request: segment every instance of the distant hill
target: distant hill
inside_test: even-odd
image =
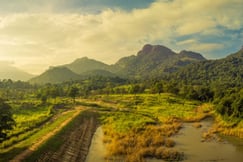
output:
[[[81,73],[89,72],[95,70],[103,70],[110,71],[110,66],[106,64],[99,61],[93,60],[95,59],[89,59],[88,57],[85,57],[77,59],[75,61],[69,64],[65,65],[64,66],[68,68],[72,71],[78,74],[83,74]]]
[[[208,84],[212,83],[219,84],[232,84],[232,86],[237,86],[242,85],[243,81],[243,49],[241,49],[241,50],[222,59],[204,61],[196,63],[189,65],[175,73],[173,77],[172,75],[171,77],[188,83],[195,84]]]
[[[12,65],[9,64],[4,62],[0,62],[0,79],[9,79],[17,81],[17,80],[26,81],[33,77],[35,75],[32,75],[17,68],[12,66]]]
[[[138,52],[136,56],[133,56],[122,58],[114,65],[121,69],[121,70],[117,72],[122,75],[126,75],[129,77],[141,78],[162,75],[166,73],[169,73],[177,71],[178,69],[194,62],[196,62],[206,60],[201,54],[189,51],[182,51],[178,54],[173,51],[170,49],[164,46],[158,45],[153,45],[147,44]]]
[[[29,80],[30,83],[44,84],[45,83],[59,83],[74,80],[78,80],[82,77],[81,76],[75,73],[69,69],[65,67],[52,67],[40,75]]]

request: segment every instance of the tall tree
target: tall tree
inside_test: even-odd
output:
[[[68,95],[69,96],[73,98],[73,102],[75,103],[75,99],[78,94],[79,90],[76,86],[72,86],[69,90]]]
[[[11,130],[13,127],[15,123],[12,117],[11,111],[11,107],[7,104],[5,103],[3,99],[0,99],[0,142],[2,142],[5,138],[6,140],[6,132],[7,130]]]

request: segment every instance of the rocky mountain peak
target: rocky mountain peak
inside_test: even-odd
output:
[[[183,50],[179,53],[180,57],[186,57],[195,59],[203,61],[203,60],[207,60],[200,54],[192,51],[189,51]]]
[[[153,46],[151,44],[148,44],[144,45],[141,51],[141,52],[148,53],[152,50]]]
[[[142,50],[139,51],[137,55],[139,56],[143,56],[150,55],[150,56],[155,54],[158,55],[171,55],[175,54],[172,50],[164,46],[160,45],[155,45],[147,44],[143,46]]]

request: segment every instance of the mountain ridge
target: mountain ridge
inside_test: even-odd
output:
[[[242,63],[243,59],[237,59],[243,57],[242,50],[236,53],[231,54],[224,58],[216,60],[208,60],[199,53],[183,50],[177,53],[168,48],[164,46],[159,45],[155,45],[145,44],[142,49],[138,51],[136,55],[127,56],[120,59],[113,65],[108,65],[100,61],[94,60],[87,57],[80,58],[75,60],[69,64],[58,66],[59,67],[64,67],[64,71],[60,70],[59,73],[60,78],[58,82],[71,80],[70,76],[78,80],[79,79],[86,78],[89,76],[95,76],[114,77],[118,76],[123,78],[132,79],[161,78],[160,77],[173,74],[174,75],[178,75],[176,79],[184,78],[188,77],[193,79],[193,75],[197,78],[205,79],[208,74],[205,73],[205,71],[210,74],[211,78],[217,78],[218,75],[224,76],[221,70],[214,70],[212,69],[222,68],[227,73],[231,73],[239,77],[238,74],[234,74],[235,72],[241,74],[233,64]],[[196,69],[200,69],[200,73],[194,75]],[[227,62],[226,66],[222,66],[223,62]],[[62,79],[63,76],[67,79]],[[229,69],[226,68],[231,68],[231,72]],[[63,72],[65,75],[61,75]],[[201,76],[197,76],[200,74]]]
[[[216,84],[226,84],[230,83],[236,85],[240,85],[243,81],[243,51],[242,49],[237,52],[229,55],[224,58],[216,60],[207,60],[189,65],[178,71],[173,75],[170,77],[182,80],[188,83],[198,84],[202,84],[203,81],[207,84],[214,82]]]
[[[115,65],[121,68],[122,69],[119,73],[122,75],[129,75],[127,76],[132,77],[134,76],[139,79],[139,78],[144,77],[149,77],[152,75],[157,75],[159,72],[162,76],[164,72],[165,73],[168,73],[173,72],[177,70],[181,67],[191,63],[193,62],[207,60],[200,54],[195,52],[187,51],[184,50],[181,55],[179,52],[179,54],[164,46],[160,45],[153,45],[147,44],[143,46],[143,47],[137,54],[135,57],[133,54],[133,56],[122,58],[118,61]]]
[[[150,75],[156,75],[159,73],[161,76],[165,73],[170,73],[175,71],[179,68],[196,61],[206,60],[202,55],[198,53],[185,51],[181,54],[179,54],[166,47],[161,45],[157,45],[145,44],[142,49],[138,51],[136,55],[133,55],[119,59],[115,64],[109,65],[97,60],[86,57],[79,58],[75,60],[69,64],[62,65],[56,67],[64,67],[68,69],[63,69],[63,73],[65,74],[66,79],[60,78],[60,81],[67,81],[70,76],[77,78],[81,78],[89,76],[100,76],[113,77],[118,76],[124,78],[132,78],[139,79],[145,77],[150,77]],[[42,83],[45,77],[47,82],[58,82],[50,76],[49,77],[46,75],[52,75],[53,71],[51,68],[39,76]],[[60,68],[58,73],[62,73]],[[58,74],[58,77],[61,77],[61,74]],[[37,76],[34,80],[38,80]],[[70,71],[66,70],[69,69]]]

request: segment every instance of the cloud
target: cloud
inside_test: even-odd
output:
[[[199,42],[197,40],[193,39],[189,39],[185,40],[177,42],[177,45],[187,45],[190,44],[188,45],[192,44],[196,44]]]
[[[219,49],[221,49],[225,46],[223,44],[215,43],[198,43],[196,44],[192,44],[190,48],[195,51],[201,51],[206,52]]]
[[[105,9],[110,8],[119,8],[128,11],[132,10],[134,8],[143,8],[147,7],[150,3],[154,2],[156,0],[134,0],[127,2],[129,1],[119,0],[10,0],[12,1],[6,0],[1,0],[0,3],[0,13],[4,14],[13,13],[23,13],[30,12],[34,13],[47,12],[60,12],[58,13],[69,12],[94,13],[98,13]]]
[[[193,51],[199,51],[203,53],[206,53],[210,51],[214,51],[216,50],[223,49],[224,47],[224,45],[220,43],[211,43],[199,42],[198,40],[194,39],[189,39],[185,40],[177,42],[177,46],[178,45],[185,48],[185,49]]]
[[[205,29],[210,30],[212,28],[216,27],[216,23],[212,20],[206,19],[202,20],[198,20],[196,21],[194,20],[187,23],[183,23],[178,27],[176,32],[180,35],[186,35],[198,33],[204,32]]]
[[[66,12],[57,12],[53,11],[57,4],[55,3],[45,3],[44,7],[46,12],[29,12],[9,13],[0,15],[0,58],[8,59],[15,61],[18,66],[30,71],[37,73],[45,70],[48,66],[68,63],[72,61],[76,58],[86,56],[109,63],[113,63],[122,57],[134,54],[146,43],[156,43],[165,45],[173,49],[188,48],[200,52],[211,52],[225,48],[224,44],[231,40],[225,40],[232,35],[226,31],[231,30],[236,32],[242,29],[243,23],[242,17],[243,13],[241,7],[243,3],[241,0],[199,0],[195,1],[187,0],[175,0],[171,1],[159,0],[150,5],[149,7],[130,10],[125,10],[117,8],[107,8],[98,13]],[[30,68],[35,63],[37,68]],[[242,40],[242,34],[237,39]],[[37,6],[35,2],[32,9]],[[30,5],[26,8],[31,8],[31,4],[27,3]]]

